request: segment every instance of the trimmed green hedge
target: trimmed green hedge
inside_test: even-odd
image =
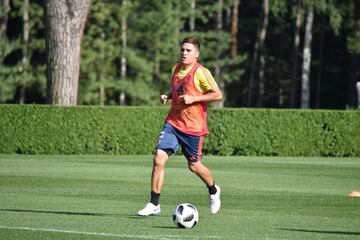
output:
[[[208,143],[207,150],[213,154],[230,155],[249,155],[272,156],[360,156],[360,112],[356,111],[305,110],[255,109],[228,109],[212,111],[209,115],[209,123],[212,127],[212,132]]]
[[[165,107],[102,107],[86,106],[70,107],[15,105],[0,105],[0,153],[39,154],[148,154],[152,152],[165,118],[169,109]],[[205,139],[204,153],[218,155],[251,155],[284,156],[360,156],[360,112],[354,111],[289,110],[269,109],[225,109],[221,110],[209,109],[208,116],[210,135]]]

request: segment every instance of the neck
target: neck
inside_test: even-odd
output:
[[[182,69],[185,70],[189,68],[190,68],[195,65],[196,62],[189,64],[182,64]]]

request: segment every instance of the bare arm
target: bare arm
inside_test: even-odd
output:
[[[191,104],[195,102],[199,102],[202,101],[207,102],[214,101],[218,101],[222,100],[222,94],[219,88],[217,86],[207,92],[206,94],[200,96],[196,96],[182,95],[180,97],[184,102],[186,104]]]

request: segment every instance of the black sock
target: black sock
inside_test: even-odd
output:
[[[150,202],[156,206],[159,204],[160,193],[156,193],[153,191],[151,191],[151,198]]]
[[[215,186],[215,182],[212,186],[208,186],[209,194],[211,195],[216,194],[217,190]]]

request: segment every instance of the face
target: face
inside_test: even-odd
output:
[[[189,43],[184,43],[181,48],[181,54],[180,52],[181,60],[182,64],[186,65],[190,65],[196,62],[199,55],[199,52],[197,48],[193,44]]]

